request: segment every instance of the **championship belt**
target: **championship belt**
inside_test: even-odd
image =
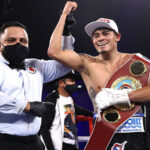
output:
[[[95,126],[92,133],[90,138],[85,148],[85,150],[106,150],[114,134],[119,127],[121,125],[134,114],[142,107],[139,104],[131,103],[131,107],[127,104],[114,105],[104,110],[101,114],[101,119],[100,123],[96,118]],[[120,69],[113,74],[107,83],[105,87],[107,88],[111,88],[119,90],[120,89],[133,89],[133,90],[141,88],[147,85],[148,83],[148,79],[150,68],[150,63],[142,58],[136,55],[132,55],[134,56],[126,62]]]

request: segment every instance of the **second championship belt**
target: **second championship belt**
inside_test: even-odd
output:
[[[128,119],[134,114],[140,110],[141,106],[136,103],[131,103],[131,107],[127,104],[114,105],[104,110],[101,114],[101,119],[100,123],[96,118],[95,126],[92,133],[90,138],[85,148],[85,150],[106,150],[114,134],[119,127],[120,126]],[[120,67],[120,69],[113,74],[107,83],[105,87],[106,88],[112,88],[117,90],[126,89],[132,89],[134,90],[147,86],[150,68],[150,63],[142,58],[136,55],[132,55],[134,56],[128,60],[124,65]]]

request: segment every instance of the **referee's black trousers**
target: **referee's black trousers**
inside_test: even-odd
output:
[[[38,135],[26,136],[16,136],[5,134],[1,134],[0,132],[0,150],[45,150],[44,145],[40,139]]]

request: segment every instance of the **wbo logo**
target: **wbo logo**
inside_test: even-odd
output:
[[[115,143],[111,149],[112,150],[124,150],[125,145],[127,142],[128,141],[124,141],[122,144],[118,143]]]

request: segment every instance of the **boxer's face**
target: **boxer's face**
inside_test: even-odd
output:
[[[115,49],[117,50],[117,43],[120,39],[121,36],[118,32],[117,34],[113,31],[109,29],[105,28],[102,28],[95,30],[92,35],[92,41],[94,45],[94,46],[99,53],[108,52]]]

